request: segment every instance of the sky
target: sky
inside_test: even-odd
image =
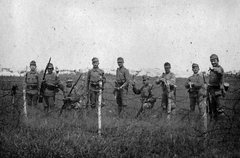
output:
[[[227,71],[239,70],[240,60],[240,2],[236,0],[136,0],[46,0],[0,0],[0,67],[7,67],[15,69],[23,69],[28,66],[31,60],[35,60],[39,69],[43,69],[51,56],[53,65],[61,69],[79,69],[88,67],[92,67],[91,60],[94,57],[98,57],[100,61],[99,68],[117,68],[117,57],[123,57],[125,61],[125,68],[138,70],[144,68],[158,68],[162,69],[165,62],[170,62],[172,66],[172,71],[182,71],[188,73],[192,73],[191,68],[192,63],[198,63],[201,71],[207,71],[211,65],[209,59],[210,55],[214,53],[219,55],[220,65]]]

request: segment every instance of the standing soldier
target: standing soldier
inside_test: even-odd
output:
[[[45,80],[43,81],[44,85],[44,90],[43,94],[44,102],[44,109],[47,113],[48,112],[54,108],[55,104],[55,99],[56,89],[60,88],[63,92],[63,86],[60,81],[57,75],[53,72],[54,68],[52,63],[49,63],[47,69],[47,73],[45,77]]]
[[[161,105],[163,109],[163,110],[167,112],[167,119],[170,119],[170,115],[172,111],[172,110],[176,108],[175,100],[176,84],[176,78],[174,73],[170,72],[171,67],[170,63],[166,62],[164,65],[165,73],[164,72],[160,78],[156,80],[156,85],[161,84],[163,93],[162,94],[162,98]]]
[[[93,67],[92,69],[88,71],[87,75],[86,84],[86,90],[88,94],[88,97],[89,103],[92,108],[95,108],[98,102],[99,92],[101,90],[99,89],[104,87],[104,83],[106,82],[106,79],[104,75],[104,71],[98,67],[99,63],[99,59],[95,57],[92,59],[92,63]],[[104,82],[102,87],[100,87],[99,82],[100,81]],[[103,102],[102,105],[104,104]]]
[[[139,117],[137,116],[146,109],[152,109],[154,105],[155,101],[156,103],[156,98],[155,98],[153,90],[152,92],[153,88],[153,85],[149,83],[149,77],[144,75],[142,78],[143,80],[143,86],[139,89],[136,88],[135,83],[134,81],[132,84],[133,88],[133,92],[136,94],[141,94],[141,102],[142,104],[140,109],[135,117],[135,118]]]
[[[221,96],[225,97],[225,93],[226,93],[223,85],[224,81],[224,70],[219,64],[219,59],[217,55],[216,54],[212,54],[210,57],[210,61],[212,65],[212,68],[210,68],[209,84],[210,102],[210,119],[214,119],[217,120],[218,115],[223,113],[224,111],[220,103],[220,98]]]
[[[36,70],[36,63],[34,60],[30,62],[30,69],[32,69],[28,72],[27,72],[25,77],[24,84],[26,88],[26,95],[27,105],[30,106],[37,106],[38,94],[40,82],[39,81],[39,75]]]
[[[116,73],[116,85],[115,89],[117,89],[116,99],[118,106],[118,115],[120,115],[122,108],[127,106],[127,97],[128,89],[129,85],[130,77],[128,69],[125,68],[123,64],[124,64],[124,59],[122,57],[118,57],[117,60],[119,68],[117,68]]]
[[[185,87],[188,89],[190,101],[190,111],[192,112],[196,111],[195,110],[196,103],[199,109],[199,113],[200,117],[202,133],[207,131],[207,123],[206,104],[206,95],[207,87],[205,87],[203,77],[198,73],[199,71],[199,65],[195,63],[193,63],[192,66],[192,70],[194,74],[188,78],[187,83],[186,81]]]

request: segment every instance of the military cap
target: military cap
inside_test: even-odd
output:
[[[218,59],[218,56],[215,54],[213,54],[210,56],[210,60],[214,59]]]
[[[165,66],[170,66],[171,68],[171,64],[169,62],[165,62],[164,65]]]
[[[36,66],[36,62],[34,60],[30,62],[30,67],[31,65]]]
[[[99,59],[97,57],[93,57],[92,60],[92,62],[99,62]]]
[[[54,68],[52,63],[51,63],[48,64],[48,69],[52,68],[53,70]]]
[[[124,62],[124,59],[122,57],[118,57],[117,60],[117,61],[121,61]]]
[[[146,75],[143,75],[142,78],[144,80],[148,80],[150,78]]]
[[[72,77],[67,77],[66,82],[73,82],[73,81]]]
[[[199,67],[199,65],[195,63],[193,63],[192,66],[192,68],[197,67]]]

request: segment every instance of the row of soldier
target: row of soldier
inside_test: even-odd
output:
[[[190,101],[190,110],[194,112],[196,104],[198,106],[202,122],[202,127],[207,128],[207,98],[210,104],[209,109],[210,118],[217,120],[218,116],[224,111],[220,103],[220,96],[224,97],[226,93],[224,85],[224,70],[219,64],[219,57],[215,54],[211,54],[210,58],[211,66],[208,85],[204,77],[199,74],[199,65],[195,63],[192,66],[193,75],[188,78],[185,87],[188,89]],[[44,101],[43,104],[46,111],[53,109],[55,105],[55,95],[59,88],[63,91],[64,100],[69,100],[72,107],[77,106],[80,99],[80,95],[77,89],[74,87],[71,95],[67,95],[72,88],[73,79],[68,77],[66,81],[66,85],[62,85],[57,75],[53,72],[54,68],[52,63],[48,63],[46,76],[42,83],[44,83],[43,97]],[[171,64],[167,62],[164,65],[165,72],[156,80],[155,85],[161,85],[162,89],[162,95],[161,106],[167,114],[167,118],[170,118],[172,112],[176,107],[176,78],[175,74],[171,72]],[[88,103],[93,109],[98,103],[99,90],[104,88],[104,83],[106,83],[106,79],[103,70],[99,68],[99,59],[95,57],[92,60],[93,68],[88,71],[86,81],[86,92],[89,101]],[[117,58],[118,67],[116,71],[116,76],[115,87],[113,92],[115,96],[118,107],[118,115],[120,115],[122,109],[128,105],[128,90],[130,83],[130,75],[128,70],[124,66],[124,59],[121,57]],[[36,62],[31,60],[30,67],[30,71],[26,73],[25,79],[26,95],[28,106],[37,105],[40,81],[38,73],[36,71]],[[142,107],[137,113],[136,117],[145,109],[152,109],[157,98],[153,91],[153,84],[149,83],[149,76],[142,76],[143,85],[141,88],[137,88],[134,81],[132,84],[132,89],[135,94],[141,94]],[[101,88],[98,81],[102,81],[103,85]]]

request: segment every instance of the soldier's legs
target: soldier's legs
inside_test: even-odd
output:
[[[37,106],[38,102],[38,94],[34,94],[32,98],[33,104],[35,107]]]
[[[91,108],[95,108],[97,103],[96,101],[98,98],[97,97],[97,93],[93,91],[90,91],[90,104]]]
[[[48,96],[48,101],[51,112],[54,108],[55,106],[55,97],[54,96],[50,96],[49,98]]]
[[[123,107],[126,107],[127,105],[127,92],[129,92],[125,89],[124,88],[121,92],[122,104]]]
[[[172,111],[172,110],[176,108],[176,106],[174,100],[175,96],[174,98],[174,92],[172,91],[171,90],[168,94],[168,102],[167,106],[168,104],[167,111],[169,115]]]
[[[121,92],[119,91],[117,91],[116,101],[118,105],[118,115],[121,113],[122,109],[122,99]]]
[[[28,106],[32,106],[32,98],[33,98],[32,94],[26,93],[26,98],[27,104]]]
[[[191,112],[195,111],[195,107],[197,103],[197,99],[196,96],[194,96],[190,95],[190,111],[193,111]]]
[[[167,112],[168,98],[168,97],[167,93],[163,92],[162,95],[161,106],[163,110],[163,111]]]
[[[216,99],[215,96],[211,96],[211,106],[210,106],[212,114],[211,112],[211,114],[214,119],[217,119],[218,112],[217,111],[217,104],[218,104]]]
[[[43,101],[44,111],[48,112],[49,110],[49,104],[48,97],[50,96],[43,96]]]

